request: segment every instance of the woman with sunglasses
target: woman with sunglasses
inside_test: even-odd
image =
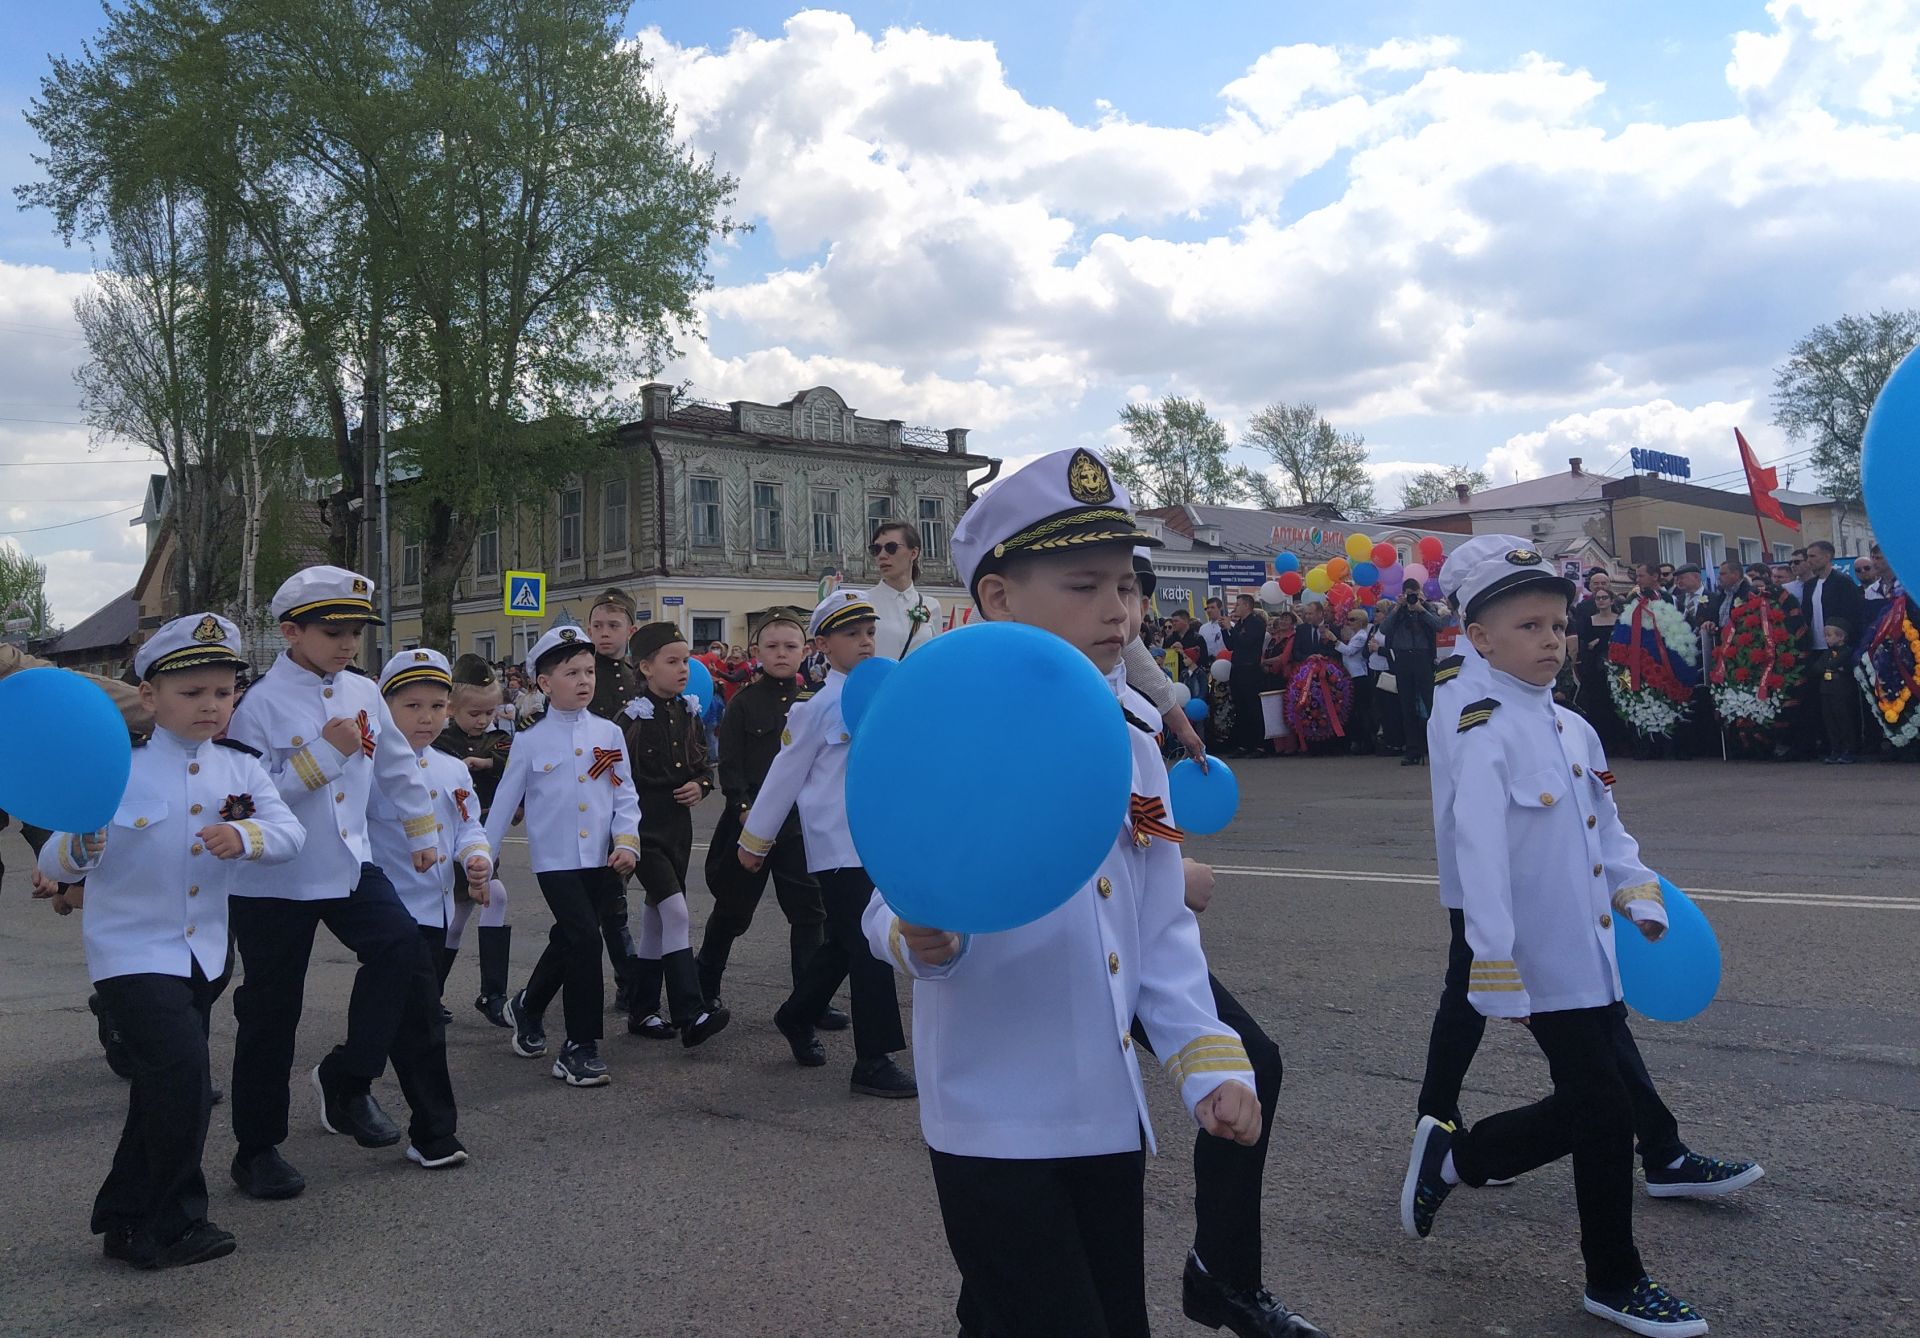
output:
[[[879,615],[875,635],[875,656],[898,660],[929,643],[941,630],[941,611],[937,600],[922,595],[917,589],[922,539],[916,527],[904,521],[886,521],[876,529],[868,550],[881,581],[866,594]]]

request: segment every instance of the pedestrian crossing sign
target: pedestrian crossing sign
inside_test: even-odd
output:
[[[544,617],[546,609],[545,584],[545,573],[528,571],[506,571],[505,576],[505,592],[504,611],[508,616]]]

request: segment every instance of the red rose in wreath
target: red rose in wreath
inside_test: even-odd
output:
[[[1749,681],[1751,676],[1750,670],[1743,666],[1735,668],[1732,672],[1732,676],[1735,681],[1743,684]]]

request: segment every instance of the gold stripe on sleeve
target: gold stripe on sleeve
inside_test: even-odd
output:
[[[263,856],[265,847],[264,833],[257,823],[251,820],[239,820],[232,823],[242,834],[247,847],[244,857],[248,860],[258,860]]]
[[[403,823],[403,829],[407,838],[414,839],[434,834],[438,827],[436,819],[430,814],[428,816],[405,819]]]

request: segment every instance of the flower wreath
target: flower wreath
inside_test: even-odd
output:
[[[1895,747],[1904,747],[1920,736],[1920,629],[1913,620],[1913,606],[1902,591],[1895,591],[1895,597],[1868,640],[1866,649],[1854,672],[1867,695],[1883,732]]]
[[[1609,643],[1610,693],[1621,718],[1644,735],[1668,735],[1687,717],[1692,691],[1699,679],[1700,640],[1676,607],[1662,600],[1647,600],[1636,594],[1622,610]]]
[[[1325,656],[1315,655],[1308,658],[1292,675],[1283,702],[1284,717],[1295,736],[1309,743],[1345,736],[1345,720],[1351,706],[1352,694],[1350,678],[1339,663]]]
[[[1753,595],[1735,605],[1713,649],[1713,663],[1709,677],[1712,697],[1720,719],[1739,728],[1760,729],[1786,724],[1786,707],[1806,674],[1804,649],[1795,645],[1782,610],[1764,595]]]

